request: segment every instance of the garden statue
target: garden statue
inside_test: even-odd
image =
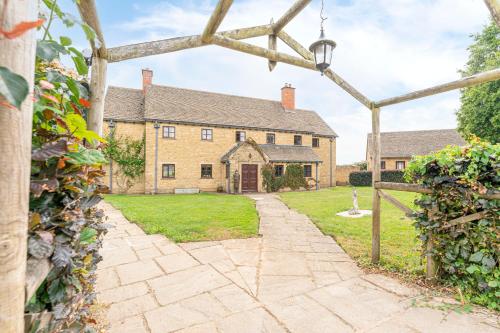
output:
[[[349,212],[350,215],[359,215],[360,213],[359,209],[358,202],[357,192],[355,188],[353,186],[353,192],[352,196],[353,200],[353,207]]]
[[[234,185],[234,193],[239,193],[239,191],[240,175],[238,171],[239,170],[235,170],[233,177]]]

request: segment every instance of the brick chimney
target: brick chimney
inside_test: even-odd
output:
[[[295,108],[295,88],[293,88],[291,84],[287,83],[285,83],[284,87],[281,88],[281,102],[283,107],[287,110],[294,110]]]
[[[143,88],[143,92],[145,92],[146,87],[152,85],[153,72],[151,69],[147,68],[143,69],[142,70],[142,78]]]

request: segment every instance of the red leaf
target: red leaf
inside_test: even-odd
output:
[[[76,114],[82,115],[82,114],[78,107],[73,103],[70,104],[73,110]]]
[[[42,97],[51,101],[57,104],[59,103],[59,102],[56,97],[52,96],[53,95],[41,94],[41,98]]]
[[[81,103],[84,107],[89,108],[90,108],[91,105],[89,101],[85,99],[81,98],[79,99],[80,105]]]
[[[36,28],[42,25],[44,21],[44,19],[40,19],[36,21],[25,21],[18,24],[10,31],[7,31],[0,29],[0,34],[3,34],[6,38],[11,39],[15,38],[22,35],[23,34],[27,31],[31,29]]]

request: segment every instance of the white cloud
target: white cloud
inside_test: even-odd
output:
[[[353,0],[344,5],[330,0],[325,2],[328,19],[325,23],[326,34],[339,44],[334,52],[333,69],[370,98],[377,99],[384,98],[458,78],[457,70],[462,67],[467,58],[466,46],[471,42],[468,35],[479,31],[488,18],[488,12],[482,0]],[[140,87],[140,67],[153,68],[156,83],[233,94],[274,99],[279,99],[279,90],[284,82],[291,82],[297,89],[297,106],[316,110],[340,136],[337,147],[338,163],[353,162],[364,158],[367,133],[371,130],[370,112],[329,80],[314,72],[280,63],[273,72],[269,73],[264,59],[213,46],[200,48],[109,65],[109,84]],[[145,41],[201,33],[214,7],[214,1],[183,1],[181,6],[165,1],[151,7],[137,6],[134,20],[112,28],[142,34]],[[459,107],[457,92],[382,109],[382,131],[439,128],[451,128],[455,126],[454,112]],[[290,0],[250,0],[235,2],[221,26],[222,30],[268,23],[272,16],[276,20],[290,7]],[[286,27],[286,31],[306,46],[316,39],[319,33],[319,3],[315,0]],[[263,46],[267,45],[266,37],[248,41]],[[284,52],[293,52],[280,42],[278,48]]]

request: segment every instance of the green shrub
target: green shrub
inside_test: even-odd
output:
[[[304,168],[299,164],[289,164],[286,168],[284,179],[284,186],[288,187],[293,190],[296,190],[302,187],[304,188],[308,188],[307,182],[304,176]]]
[[[350,185],[357,186],[372,186],[372,171],[356,171],[349,174],[349,181]],[[404,172],[399,170],[385,170],[381,172],[381,181],[388,182],[394,182],[401,183],[405,182],[404,177]]]
[[[476,193],[487,193],[500,187],[500,144],[495,145],[474,139],[470,145],[462,148],[450,146],[435,154],[417,157],[410,163],[405,176],[407,180],[417,182],[432,188],[432,194],[423,195],[415,203],[423,209],[421,213],[417,214],[415,225],[419,237],[423,242],[423,249],[426,248],[429,232],[433,237],[433,255],[438,265],[438,273],[440,279],[460,288],[463,294],[468,300],[498,310],[500,309],[499,299],[500,295],[499,242],[500,200],[489,200],[478,197]],[[461,223],[451,227],[447,225],[447,221],[479,212],[483,214],[483,218],[465,223]]]
[[[276,192],[283,187],[284,183],[284,178],[275,176],[274,168],[271,164],[267,164],[262,168],[261,173],[263,177],[263,182],[262,184],[268,193],[272,192]]]

